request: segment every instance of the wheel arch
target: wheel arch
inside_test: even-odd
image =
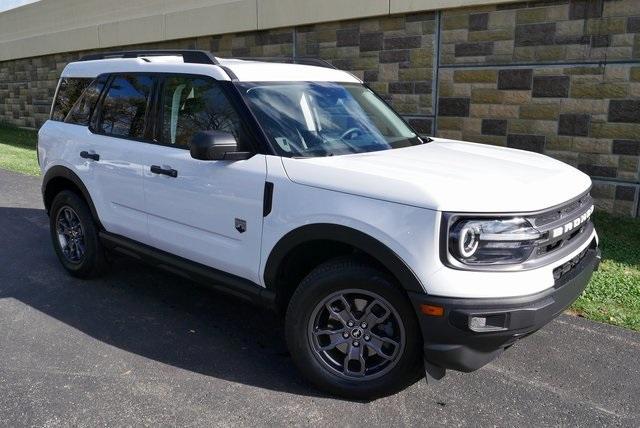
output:
[[[42,193],[45,209],[48,214],[55,195],[64,190],[72,190],[81,196],[87,203],[91,213],[98,225],[100,229],[103,229],[96,209],[88,190],[78,175],[69,168],[64,166],[57,165],[50,168],[45,174],[42,184]]]
[[[346,249],[353,249],[374,261],[391,274],[405,291],[424,293],[424,288],[416,275],[400,256],[386,245],[375,238],[365,233],[343,225],[323,223],[302,226],[289,232],[278,241],[271,251],[265,265],[264,276],[265,286],[278,295],[283,284],[281,280],[284,270],[287,266],[287,260],[291,257],[295,250],[307,246],[311,246],[310,251],[315,249],[314,244],[331,243],[335,245],[337,249],[335,256],[343,255]],[[319,264],[328,259],[320,256]]]

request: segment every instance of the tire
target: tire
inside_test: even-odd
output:
[[[65,190],[57,194],[52,203],[50,211],[50,230],[53,247],[59,260],[68,273],[75,277],[82,278],[95,278],[105,272],[107,265],[104,248],[100,242],[98,234],[98,228],[86,202],[74,192]]]
[[[287,343],[295,364],[309,381],[326,392],[351,399],[368,400],[398,392],[422,377],[424,372],[422,358],[422,338],[414,311],[405,295],[388,276],[366,263],[352,258],[341,258],[324,263],[312,271],[301,283],[294,293],[288,305],[285,328]],[[354,327],[350,327],[346,317],[355,321]],[[362,320],[369,320],[370,324],[363,327]],[[373,348],[383,351],[378,355]],[[348,303],[350,312],[344,312]],[[380,338],[387,342],[381,346]]]

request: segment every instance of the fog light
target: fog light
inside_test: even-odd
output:
[[[485,317],[477,317],[473,316],[470,320],[469,325],[470,329],[475,330],[480,330],[485,328],[486,326],[486,321],[487,321]]]
[[[489,332],[502,331],[507,329],[508,321],[508,313],[494,313],[492,314],[484,314],[470,315],[468,318],[468,328],[473,331],[478,332]]]

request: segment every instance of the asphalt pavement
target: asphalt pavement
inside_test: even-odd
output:
[[[0,170],[0,426],[111,426],[134,425],[173,426],[278,426],[283,425],[358,426],[498,425],[503,426],[579,425],[584,426],[640,426],[640,333],[563,315],[540,331],[514,345],[496,361],[471,375],[451,372],[436,385],[420,381],[399,394],[370,402],[354,402],[324,395],[307,384],[297,372],[286,349],[281,321],[270,313],[200,287],[184,279],[128,260],[117,260],[108,276],[87,282],[69,277],[59,264],[51,246],[47,218],[40,198],[40,179]]]

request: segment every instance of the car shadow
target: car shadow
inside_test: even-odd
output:
[[[313,396],[323,396],[305,382],[295,368],[286,347],[281,319],[271,312],[204,288],[178,276],[151,268],[131,260],[116,259],[109,273],[100,279],[81,280],[70,277],[61,267],[51,247],[47,217],[42,209],[0,207],[0,259],[5,261],[0,273],[0,299],[13,298],[100,341],[132,353],[186,370],[231,381],[268,389]]]

